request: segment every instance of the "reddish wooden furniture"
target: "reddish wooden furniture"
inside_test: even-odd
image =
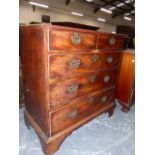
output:
[[[24,98],[23,85],[22,72],[22,67],[19,61],[20,66],[19,67],[19,108],[25,107],[24,106]],[[19,60],[20,60],[20,59],[19,58]]]
[[[30,123],[35,129],[41,141],[42,147],[46,155],[50,155],[59,149],[59,147],[63,140],[73,131],[103,112],[108,112],[110,117],[112,115],[115,107],[114,98],[115,100],[115,89],[118,71],[120,63],[121,51],[124,46],[124,41],[126,36],[120,35],[115,35],[107,33],[103,33],[95,31],[71,28],[60,26],[55,26],[48,24],[40,24],[36,25],[24,26],[20,28],[21,40],[20,42],[21,46],[21,57],[23,69],[23,79],[25,98],[26,103],[25,108],[25,122],[29,128]]]
[[[121,65],[120,70],[118,83],[117,92],[117,98],[119,102],[122,106],[122,110],[125,112],[128,112],[132,104],[134,104],[135,98],[135,55],[134,50],[125,50],[123,53]]]

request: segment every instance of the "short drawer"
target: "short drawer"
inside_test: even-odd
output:
[[[97,70],[102,69],[114,67],[119,65],[120,63],[121,52],[105,51],[100,50],[100,52],[94,52],[79,54],[71,54],[53,55],[49,55],[49,69],[50,77],[51,79],[57,77],[70,76],[82,74],[87,73],[93,70]]]
[[[107,49],[112,50],[112,49],[114,50],[123,49],[125,45],[125,41],[126,39],[124,35],[124,37],[121,35],[108,34],[104,33],[100,33],[99,35],[97,49]]]
[[[105,70],[101,71],[91,72],[87,74],[76,77],[66,78],[57,78],[50,81],[50,90],[51,104],[51,108],[55,108],[59,107],[63,105],[69,105],[72,100],[77,98],[78,97],[82,97],[80,96],[86,95],[94,91],[101,90],[99,89],[110,87],[116,84],[117,76],[117,70],[119,69],[115,69],[111,70]]]
[[[97,35],[97,33],[95,32],[88,32],[82,31],[82,32],[77,30],[73,31],[61,29],[54,29],[49,31],[49,50],[57,50],[74,49],[96,49]]]
[[[52,134],[56,133],[80,121],[86,117],[88,117],[98,110],[105,107],[110,103],[114,102],[114,94],[115,90],[113,87],[112,89],[106,90],[102,90],[92,93],[87,96],[85,96],[75,101],[73,101],[72,105],[65,107],[51,114],[51,128]]]

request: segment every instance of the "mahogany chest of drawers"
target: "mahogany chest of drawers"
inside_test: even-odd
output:
[[[132,104],[133,105],[135,101],[135,55],[134,50],[130,49],[128,50],[124,50],[123,52],[119,75],[118,82],[116,97],[121,105],[122,105],[122,109],[124,112],[128,112]]]
[[[20,28],[20,40],[21,59],[23,70],[23,80],[25,99],[26,102],[25,107],[25,121],[27,126],[32,125],[35,129],[40,139],[44,153],[50,155],[59,149],[59,147],[63,140],[73,131],[103,112],[108,112],[110,117],[112,115],[115,105],[114,101],[115,97],[115,89],[119,67],[120,66],[121,50],[123,49],[126,36],[120,35],[115,35],[108,33],[104,33],[95,31],[71,28],[60,26],[55,26],[47,24],[41,24],[35,25],[24,26]]]

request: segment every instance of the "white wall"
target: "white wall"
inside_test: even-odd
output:
[[[66,12],[62,10],[55,9],[53,8],[49,10],[45,9],[37,8],[37,6],[34,13],[32,7],[32,6],[20,4],[19,9],[19,21],[20,23],[24,23],[28,24],[30,21],[34,21],[41,22],[41,16],[44,15],[49,15],[51,19],[51,22],[58,21],[66,21],[75,22],[79,23],[84,24],[95,26],[97,26],[101,28],[100,31],[108,32],[112,32],[116,30],[116,25],[108,24],[96,21],[97,20],[94,20],[90,17],[84,17],[86,18],[81,17],[77,17],[72,15],[68,12]]]
[[[49,9],[44,9],[36,7],[35,13],[34,11],[33,13],[32,6],[25,0],[19,0],[19,5],[20,3],[19,10],[19,21],[23,23],[27,23],[27,24],[31,21],[36,21],[41,22],[41,16],[44,15],[50,15],[51,19],[51,23],[53,21],[66,21],[75,22],[83,24],[89,24],[87,25],[97,26],[101,28],[100,30],[102,31],[111,32],[115,31],[117,25],[128,25],[134,27],[135,27],[135,20],[133,16],[132,17],[132,21],[128,21],[123,19],[123,16],[117,16],[116,18],[112,18],[111,14],[108,14],[102,11],[98,11],[95,15],[93,11],[95,7],[93,6],[89,3],[84,3],[84,1],[80,0],[71,0],[71,2],[66,6],[65,4],[66,0],[34,0],[32,1],[36,2],[50,6],[49,7]],[[80,17],[74,16],[69,13],[72,11],[79,12],[84,14],[84,17]],[[96,20],[97,18],[98,17],[106,19],[106,22],[100,22]]]

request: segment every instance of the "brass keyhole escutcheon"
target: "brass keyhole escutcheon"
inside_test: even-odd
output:
[[[96,75],[92,75],[89,77],[89,80],[92,84],[96,79]]]
[[[109,75],[105,75],[104,78],[104,82],[108,82],[110,80],[110,76]]]
[[[98,54],[94,54],[91,59],[92,59],[93,63],[96,63],[99,59],[99,55]]]
[[[109,56],[106,58],[106,62],[109,64],[113,62],[113,56]]]
[[[101,102],[104,103],[106,102],[108,97],[107,96],[103,96],[101,99]]]
[[[89,96],[88,99],[89,104],[93,104],[95,101],[95,97],[91,96]]]

